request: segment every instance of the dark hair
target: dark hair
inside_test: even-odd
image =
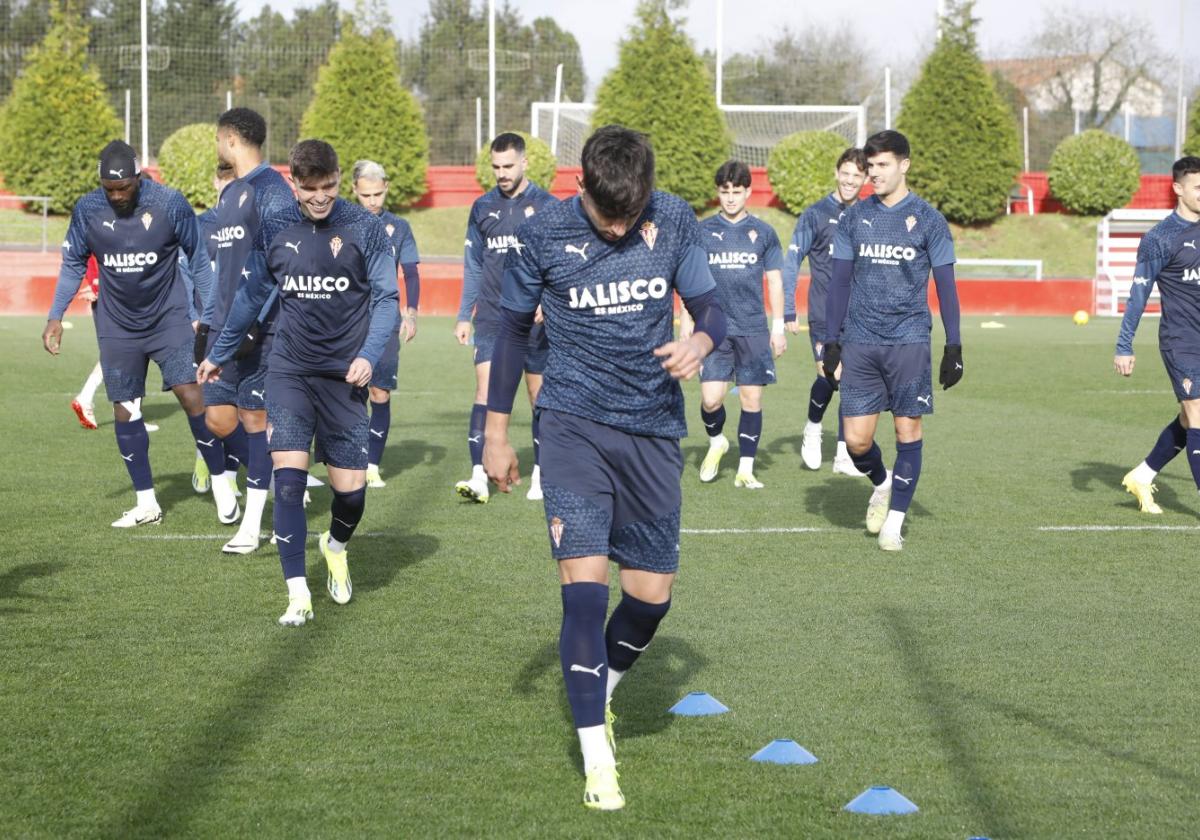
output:
[[[865,173],[867,170],[867,164],[866,155],[862,149],[855,147],[850,147],[845,150],[839,158],[835,167],[835,171],[840,169],[845,163],[850,162],[854,163],[859,170]]]
[[[215,176],[218,180],[231,180],[236,178],[236,171],[233,164],[225,161],[219,161],[216,167]]]
[[[512,132],[506,132],[497,136],[490,144],[490,151],[494,153],[499,153],[511,150],[515,150],[520,155],[524,155],[526,150],[525,140],[519,135]]]
[[[340,169],[337,155],[330,143],[317,139],[309,139],[298,142],[289,152],[289,169],[294,180],[302,181],[338,173]]]
[[[1200,157],[1188,155],[1183,157],[1175,162],[1172,167],[1172,177],[1174,182],[1180,182],[1186,175],[1200,173]]]
[[[653,149],[646,135],[618,125],[606,125],[596,130],[585,143],[581,155],[584,188],[597,208],[604,216],[612,218],[626,218],[641,212],[649,201],[655,182],[655,165]]]
[[[874,157],[882,153],[892,152],[899,160],[910,159],[910,145],[904,134],[894,130],[884,130],[870,136],[864,145],[863,151],[866,158]]]
[[[247,144],[257,148],[264,144],[267,130],[266,123],[262,116],[252,109],[241,107],[237,107],[226,111],[219,116],[217,123],[218,130],[230,128]]]
[[[751,187],[751,175],[749,166],[740,160],[732,159],[725,162],[717,171],[715,177],[715,184],[719,188],[727,184],[747,188]]]

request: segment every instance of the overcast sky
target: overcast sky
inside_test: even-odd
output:
[[[771,41],[784,26],[799,31],[812,22],[836,28],[852,19],[859,23],[860,40],[872,51],[894,57],[893,66],[902,67],[931,42],[938,0],[914,0],[910,2],[871,0],[854,5],[808,0],[725,0],[725,52],[751,52]],[[1018,57],[1047,8],[1080,8],[1146,17],[1159,35],[1159,46],[1164,53],[1179,55],[1180,9],[1184,6],[1183,31],[1193,45],[1200,39],[1200,3],[1195,0],[1080,0],[1076,3],[1059,0],[978,0],[974,12],[981,20],[978,37],[984,57]],[[549,15],[579,40],[591,90],[616,62],[618,44],[631,23],[638,0],[510,0],[525,21]],[[687,30],[699,49],[715,48],[718,0],[690,0],[686,8]],[[412,40],[428,7],[428,0],[387,0],[398,36]],[[312,0],[276,0],[271,7],[283,11],[314,4]],[[1194,63],[1185,70],[1185,94],[1200,78],[1200,68]],[[262,5],[239,0],[243,17],[252,16]],[[1175,71],[1165,81],[1173,94]],[[354,4],[341,0],[344,9]]]

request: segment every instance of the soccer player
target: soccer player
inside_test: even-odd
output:
[[[205,300],[211,292],[212,272],[199,241],[194,212],[180,192],[140,177],[135,150],[121,141],[111,141],[99,156],[99,187],[81,198],[75,205],[65,240],[55,297],[42,338],[45,349],[56,356],[61,349],[63,313],[78,290],[89,255],[96,254],[103,291],[97,302],[96,329],[107,396],[114,404],[116,442],[136,492],[136,505],[111,524],[119,529],[161,523],[163,514],[155,494],[149,458],[149,439],[141,415],[133,416],[133,402],[144,395],[147,366],[152,358],[161,370],[164,390],[172,390],[186,413],[197,443],[211,438],[204,424],[203,397],[191,361],[194,332],[189,318],[185,287],[179,280],[179,253],[187,254],[195,286]],[[221,522],[237,519],[237,501],[214,492]]]
[[[1153,500],[1154,478],[1185,446],[1194,481],[1200,489],[1200,249],[1200,158],[1188,155],[1173,163],[1173,189],[1178,199],[1175,211],[1144,235],[1139,245],[1134,280],[1116,344],[1113,368],[1123,376],[1131,376],[1135,363],[1132,341],[1152,288],[1157,284],[1162,298],[1159,337],[1160,353],[1179,405],[1179,413],[1162,431],[1147,458],[1123,477],[1123,487],[1137,499],[1141,512],[1160,515],[1163,509]]]
[[[277,619],[282,626],[300,626],[314,617],[305,574],[306,517],[303,505],[310,451],[315,438],[318,455],[326,464],[333,493],[330,528],[320,536],[319,547],[328,567],[327,590],[335,603],[347,604],[353,595],[346,549],[365,509],[368,446],[367,390],[375,367],[399,318],[396,270],[390,241],[382,223],[370,212],[338,197],[341,174],[336,153],[328,142],[304,139],[290,151],[289,164],[303,220],[289,223],[279,216],[266,220],[258,232],[265,247],[265,272],[250,272],[241,282],[224,328],[197,374],[202,381],[217,379],[275,287],[281,304],[266,377],[269,442],[274,470],[274,531],[289,598],[287,610]]]
[[[922,417],[933,412],[930,341],[931,323],[926,290],[932,268],[947,343],[940,363],[939,382],[945,390],[959,382],[963,374],[958,301],[953,269],[955,259],[952,239],[944,216],[907,188],[906,176],[910,163],[910,144],[902,133],[886,130],[870,136],[864,148],[874,195],[846,209],[836,229],[832,280],[828,292],[823,369],[831,381],[840,378],[841,406],[847,447],[857,469],[868,476],[874,486],[866,514],[866,526],[882,550],[902,550],[902,526],[920,476],[922,461]],[[887,409],[893,413],[897,453],[893,471],[887,471],[874,438],[879,414]]]
[[[266,123],[256,111],[239,107],[224,112],[217,121],[217,158],[232,165],[237,178],[223,190],[217,209],[217,283],[199,328],[196,350],[196,362],[201,363],[225,325],[240,282],[247,281],[270,287],[266,277],[266,244],[264,229],[297,223],[301,218],[293,192],[281,175],[263,161],[262,145],[266,136]],[[268,450],[265,398],[266,369],[279,306],[276,296],[270,296],[262,303],[263,308],[244,333],[234,359],[225,359],[221,379],[205,383],[206,424],[216,437],[224,441],[235,435],[239,421],[247,434],[245,512],[237,533],[221,548],[224,553],[247,554],[259,548],[261,523],[271,476],[271,458]],[[204,453],[214,477],[213,486],[228,483],[214,480],[225,469],[223,455]]]
[[[625,805],[616,774],[608,701],[618,683],[649,644],[670,606],[672,584],[678,567],[682,458],[678,440],[687,433],[682,393],[676,381],[697,375],[704,357],[723,341],[726,327],[693,211],[678,197],[654,190],[654,154],[646,137],[617,125],[599,128],[584,145],[578,196],[547,209],[518,230],[521,247],[508,255],[489,389],[485,458],[488,476],[506,493],[519,478],[518,461],[508,439],[508,421],[523,365],[525,343],[541,305],[551,348],[539,400],[545,514],[552,555],[558,562],[563,610],[559,649],[566,689],[580,743],[586,777],[584,805],[608,811]],[[679,292],[696,325],[689,339],[673,341],[673,290]],[[610,559],[618,563],[622,598],[605,627]]]
[[[456,490],[462,497],[485,504],[489,496],[488,480],[482,464],[483,440],[489,377],[494,346],[500,323],[500,289],[506,256],[511,250],[520,251],[524,246],[515,233],[519,226],[558,200],[526,177],[527,162],[524,140],[515,133],[502,133],[490,145],[491,166],[498,185],[473,203],[466,234],[464,258],[464,282],[455,333],[460,345],[470,342],[474,310],[474,357],[476,387],[468,434],[469,451],[472,464],[472,478],[456,483]],[[544,328],[539,316],[535,321],[524,362],[525,379],[531,405],[535,405],[548,355]],[[541,500],[539,421],[535,411],[532,423],[534,462],[527,499]]]
[[[386,487],[379,470],[390,428],[391,412],[391,392],[396,390],[401,337],[406,344],[415,338],[417,331],[417,317],[420,289],[418,250],[409,222],[383,209],[389,184],[384,168],[375,161],[361,160],[355,163],[352,175],[353,188],[360,204],[376,216],[383,223],[394,252],[394,258],[404,277],[406,302],[397,331],[390,338],[379,363],[373,371],[369,397],[371,406],[369,453],[366,480],[369,488]]]
[[[822,462],[822,420],[834,393],[834,387],[824,375],[821,360],[826,337],[825,322],[826,295],[832,268],[834,235],[842,212],[857,202],[866,177],[867,162],[861,148],[848,148],[839,157],[835,169],[835,190],[803,211],[797,222],[786,255],[783,278],[785,315],[789,332],[799,332],[799,324],[795,310],[797,279],[802,261],[808,256],[810,279],[807,300],[809,336],[817,373],[810,389],[807,421],[802,436],[801,460],[811,470],[819,469]],[[859,476],[847,451],[839,413],[837,448],[833,464],[833,473]]]
[[[723,405],[728,382],[736,380],[741,407],[738,429],[739,464],[735,477],[735,488],[761,489],[763,485],[755,476],[753,467],[763,425],[761,402],[763,388],[777,379],[773,360],[785,351],[783,291],[781,273],[782,255],[778,236],[770,225],[749,214],[745,207],[751,193],[751,177],[748,165],[733,159],[723,164],[714,175],[721,210],[701,223],[701,236],[722,309],[727,319],[727,338],[705,360],[701,374],[701,417],[709,437],[709,447],[700,469],[700,480],[709,483],[717,477],[721,457],[729,450],[729,440],[723,435],[726,413]],[[773,320],[769,335],[764,311],[763,276],[767,278]],[[692,320],[685,311],[680,314],[680,338],[685,341],[692,332]]]

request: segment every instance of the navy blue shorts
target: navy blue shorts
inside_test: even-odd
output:
[[[814,361],[821,361],[823,358],[823,351],[825,340],[819,336],[818,332],[814,328],[813,321],[808,321],[810,344]]]
[[[759,386],[772,384],[777,380],[769,336],[761,334],[752,336],[729,336],[704,359],[700,377],[702,382],[723,382],[736,381],[737,385]]]
[[[625,567],[660,573],[675,573],[679,564],[679,538],[683,460],[678,440],[635,435],[577,416],[549,410],[540,410],[540,464],[545,513],[552,555],[557,560],[588,556],[606,556]]]
[[[160,369],[164,392],[178,385],[195,383],[196,367],[193,360],[195,335],[190,325],[181,325],[138,338],[98,338],[100,359],[105,387],[109,400],[114,403],[130,401],[144,396],[149,361],[153,360]]]
[[[1187,353],[1176,350],[1160,349],[1162,359],[1170,379],[1175,396],[1180,401],[1200,399],[1200,354]]]
[[[528,341],[528,348],[524,363],[524,372],[539,375],[543,373],[547,362],[549,346],[543,324],[534,324],[531,330]],[[474,336],[474,364],[490,363],[493,356],[496,339],[496,333],[490,331],[482,333],[476,332]]]
[[[219,381],[204,384],[204,401],[206,406],[233,405],[241,409],[257,411],[265,410],[266,381],[268,368],[267,361],[272,345],[272,340],[270,335],[263,338],[257,348],[243,359],[231,361],[222,367]],[[216,338],[210,338],[210,350]]]
[[[398,328],[391,336],[386,344],[379,361],[372,371],[371,387],[391,391],[396,390],[398,381],[398,368],[401,343]]]
[[[896,416],[918,416],[933,413],[933,395],[929,344],[874,345],[862,344],[845,344],[842,348],[842,373],[840,383],[840,414],[848,417],[872,415],[889,410]]]
[[[339,378],[312,375],[267,373],[267,438],[269,451],[309,451],[315,439],[319,459],[330,466],[347,469],[366,470],[368,457],[368,441],[367,388],[353,386]]]

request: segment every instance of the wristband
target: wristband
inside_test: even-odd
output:
[[[785,322],[783,318],[775,318],[772,320],[771,331],[771,335],[774,336],[783,335],[785,331]]]

